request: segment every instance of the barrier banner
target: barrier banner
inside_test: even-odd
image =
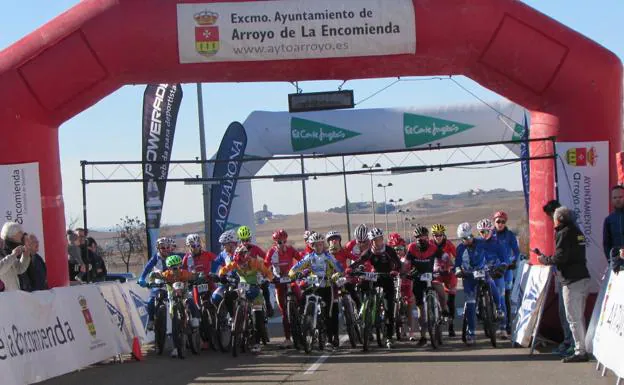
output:
[[[4,293],[0,296],[0,307],[11,311],[0,311],[0,369],[3,385],[35,383],[76,370],[112,357],[119,353],[119,347],[116,343],[115,331],[104,299],[96,285],[81,285],[31,293],[16,291]]]
[[[513,341],[524,347],[528,347],[531,342],[531,338],[535,330],[538,326],[537,321],[541,312],[546,296],[549,282],[552,275],[552,267],[534,265],[529,268],[528,276],[519,311],[514,323],[513,336]]]
[[[154,341],[154,336],[153,332],[146,332],[148,320],[147,304],[150,296],[150,290],[139,286],[134,282],[127,282],[119,285],[129,303],[134,336],[138,337],[142,344],[149,343]]]
[[[123,353],[131,353],[134,335],[133,328],[132,316],[130,312],[130,306],[122,289],[120,284],[115,282],[97,284],[97,286],[103,297],[108,310],[110,314],[111,321],[115,327],[116,331],[117,342],[119,346],[119,350]]]
[[[160,179],[167,179],[169,163],[150,163],[155,161],[164,162],[170,161],[177,118],[182,98],[182,87],[178,84],[151,84],[146,87],[144,94],[142,125],[142,143],[143,181],[144,204],[148,251],[148,259],[156,253],[155,244],[158,237],[163,203],[165,195],[166,182]]]
[[[624,346],[624,273],[613,274],[612,272],[606,286],[606,290],[593,340],[593,354],[599,362],[612,371],[619,377],[624,377],[624,355],[622,355],[622,346]]]
[[[517,314],[523,298],[525,289],[528,279],[531,266],[524,260],[520,260],[517,264],[516,272],[514,280],[514,285],[512,289],[511,298],[511,304],[512,308],[511,313],[514,318]]]
[[[598,294],[592,313],[591,319],[587,329],[585,343],[586,341],[586,349],[588,353],[593,353],[593,340],[595,335],[596,329],[601,313],[608,285],[609,280],[612,273],[611,269],[607,269],[606,273],[602,277],[600,286],[601,288]]]
[[[36,235],[40,244],[40,255],[45,258],[45,248],[43,232],[42,211],[42,200],[40,188],[40,183],[38,163],[24,163],[16,164],[0,165],[0,211],[3,221],[13,221],[21,224],[25,232],[31,233]]]
[[[575,211],[578,226],[584,234],[586,239],[586,250],[587,266],[591,275],[590,293],[597,293],[599,289],[600,279],[607,266],[607,262],[602,245],[602,240],[604,219],[609,213],[609,152],[607,140],[600,142],[556,142],[557,158],[557,183],[559,191],[559,200],[561,204]]]
[[[193,63],[217,61],[252,61],[388,55],[397,54],[414,54],[416,50],[415,12],[412,0],[356,0],[346,1],[324,0],[307,1],[303,0],[286,1],[220,2],[177,5],[177,31],[180,63]]]
[[[227,178],[215,185],[211,186],[211,226],[210,243],[211,251],[217,255],[220,251],[219,236],[226,230],[230,228],[228,221],[233,200],[236,194],[237,179],[240,173],[247,143],[247,137],[245,129],[241,123],[233,122],[228,127],[225,133],[216,155],[216,162],[213,169],[213,178]]]

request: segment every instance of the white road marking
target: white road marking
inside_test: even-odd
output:
[[[320,356],[315,363],[310,366],[304,373],[304,375],[308,375],[312,374],[320,367],[322,363],[326,361],[332,353],[331,351],[330,353]],[[348,339],[348,338],[347,334],[340,339],[340,344],[341,344],[345,343]]]

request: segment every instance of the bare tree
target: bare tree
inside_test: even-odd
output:
[[[113,230],[116,234],[113,240],[114,247],[118,252],[123,262],[126,266],[126,272],[130,272],[130,264],[136,257],[141,258],[147,249],[147,244],[145,223],[141,221],[138,217],[130,218],[132,217],[124,216]]]
[[[74,228],[78,223],[80,219],[79,217],[70,216],[69,219],[67,226],[68,229],[74,229]]]

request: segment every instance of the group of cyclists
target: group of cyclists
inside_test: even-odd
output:
[[[412,278],[429,272],[434,279],[430,284],[437,294],[442,318],[448,322],[448,337],[454,337],[455,296],[459,277],[463,279],[466,324],[463,331],[464,340],[468,346],[474,344],[477,314],[476,281],[473,272],[485,269],[489,272],[486,281],[493,296],[498,338],[508,338],[511,333],[510,297],[519,249],[516,237],[507,227],[508,215],[500,210],[491,218],[484,218],[476,224],[476,235],[470,223],[462,223],[457,228],[458,246],[454,245],[447,237],[445,225],[435,224],[429,228],[418,224],[413,231],[413,239],[410,244],[398,233],[391,233],[386,237],[381,229],[363,224],[356,227],[353,234],[354,238],[343,246],[341,233],[332,230],[324,234],[309,230],[304,232],[305,250],[298,251],[288,243],[288,233],[282,228],[272,234],[273,245],[265,252],[252,242],[252,231],[246,226],[226,231],[220,236],[221,252],[217,255],[203,249],[199,235],[191,233],[186,239],[186,253],[183,258],[173,253],[176,244],[169,238],[157,239],[157,253],[148,261],[137,283],[146,287],[154,272],[172,271],[167,275],[158,274],[170,283],[174,281],[211,278],[212,300],[216,307],[224,298],[224,292],[228,277],[233,275],[250,286],[245,295],[251,303],[264,306],[268,317],[273,315],[270,287],[273,283],[278,306],[281,311],[285,340],[281,348],[293,347],[292,329],[285,308],[287,291],[294,293],[301,307],[305,299],[305,277],[314,276],[323,277],[323,284],[315,291],[327,305],[336,299],[336,279],[344,277],[344,288],[355,304],[355,309],[360,309],[367,290],[356,273],[369,272],[378,274],[373,286],[383,288],[383,308],[394,309],[395,301],[402,301],[407,308],[408,326],[395,339],[407,338],[422,347],[428,343],[423,297],[428,283]],[[327,336],[325,348],[339,348],[339,306],[329,306],[322,316]],[[385,347],[392,349],[395,329],[395,311],[385,311]],[[190,295],[186,302],[190,309],[192,327],[200,324],[195,295]],[[154,294],[148,303],[148,329],[152,329],[154,322]],[[252,348],[253,352],[260,352],[260,339],[256,338]],[[287,283],[280,278],[291,278]],[[420,339],[415,333],[419,329]]]

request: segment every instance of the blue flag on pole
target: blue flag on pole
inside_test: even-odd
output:
[[[525,200],[525,207],[528,216],[529,208],[530,174],[530,167],[528,158],[530,157],[529,142],[528,143],[529,134],[529,130],[527,116],[525,112],[524,117],[524,128],[521,136],[521,140],[523,141],[520,145],[520,154],[522,159],[525,159],[521,161],[521,170],[522,174],[523,188]]]

